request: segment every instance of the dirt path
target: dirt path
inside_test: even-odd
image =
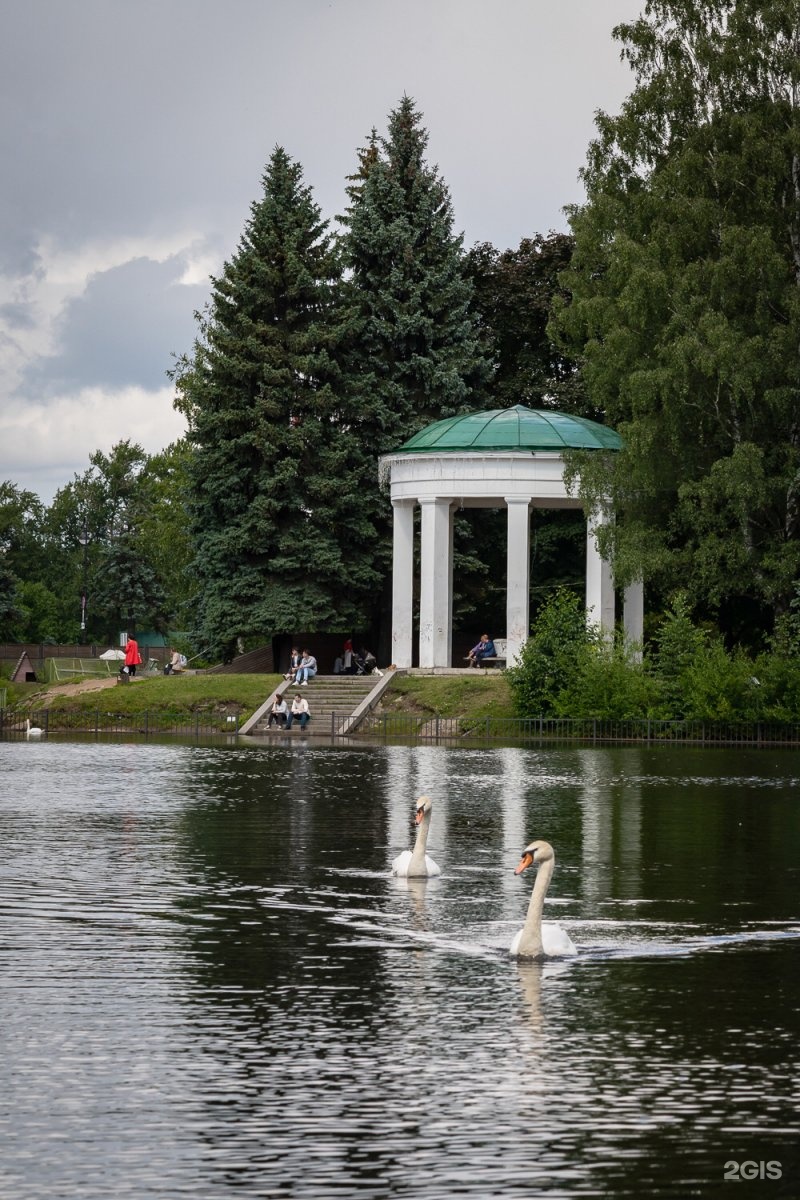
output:
[[[74,684],[59,685],[46,691],[36,698],[37,707],[46,705],[46,702],[56,697],[71,696],[93,691],[97,691],[116,686],[117,682],[116,675],[108,678],[87,680]]]

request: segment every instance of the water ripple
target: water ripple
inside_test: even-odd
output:
[[[729,754],[717,788],[698,766],[674,775],[631,753],[436,750],[404,747],[352,752],[60,743],[0,745],[6,788],[0,803],[0,1015],[5,1050],[0,1063],[1,1200],[135,1200],[192,1196],[351,1197],[673,1196],[714,1193],[728,1158],[781,1161],[788,1181],[796,1166],[799,1006],[794,982],[800,922],[794,756],[751,772]],[[576,959],[528,965],[511,960],[506,948],[524,918],[531,882],[510,873],[522,836],[544,827],[557,847],[558,863],[546,911],[569,929],[581,952]],[[387,864],[411,837],[410,802],[423,789],[436,795],[434,837],[444,874],[431,881],[394,880]],[[749,852],[758,829],[759,862]]]

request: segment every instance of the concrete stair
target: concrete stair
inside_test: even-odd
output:
[[[293,695],[302,695],[308,700],[311,717],[308,730],[318,734],[330,733],[332,729],[331,714],[335,713],[339,717],[350,717],[380,681],[375,674],[367,676],[323,675],[318,674],[305,686],[288,685],[282,692],[290,708]],[[281,726],[268,726],[269,711],[265,711],[247,732],[257,736],[282,732]]]

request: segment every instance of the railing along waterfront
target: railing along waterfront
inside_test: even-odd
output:
[[[44,709],[36,711],[6,708],[0,710],[0,736],[7,738],[28,737],[26,721],[42,730],[44,734],[79,734],[129,736],[145,736],[168,734],[191,737],[238,733],[240,716],[215,715],[200,711],[191,714],[159,709],[133,714],[100,709],[73,711],[54,709]]]
[[[349,717],[331,714],[331,736],[369,736],[389,739],[431,741],[491,741],[622,743],[676,744],[710,746],[800,746],[800,723],[683,721],[650,719],[611,721],[596,719],[506,718],[487,717],[474,719],[435,717],[420,717],[413,714],[384,713],[367,715],[354,731],[348,727]]]
[[[406,713],[368,713],[353,730],[351,713],[332,713],[312,721],[304,733],[333,738],[365,738],[407,741],[477,743],[581,743],[719,746],[800,746],[800,723],[641,720],[609,721],[591,719],[422,717]],[[0,736],[7,738],[26,738],[26,718],[46,734],[132,736],[154,736],[163,734],[191,737],[238,733],[243,717],[199,711],[193,714],[159,709],[133,714],[101,709],[74,711],[56,709],[28,710],[0,707]]]

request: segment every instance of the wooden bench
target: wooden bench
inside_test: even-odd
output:
[[[481,667],[486,667],[495,666],[501,668],[505,668],[506,664],[506,659],[507,639],[503,638],[493,638],[495,649],[495,655],[485,657],[481,659]],[[465,661],[469,662],[469,656],[465,656]]]

